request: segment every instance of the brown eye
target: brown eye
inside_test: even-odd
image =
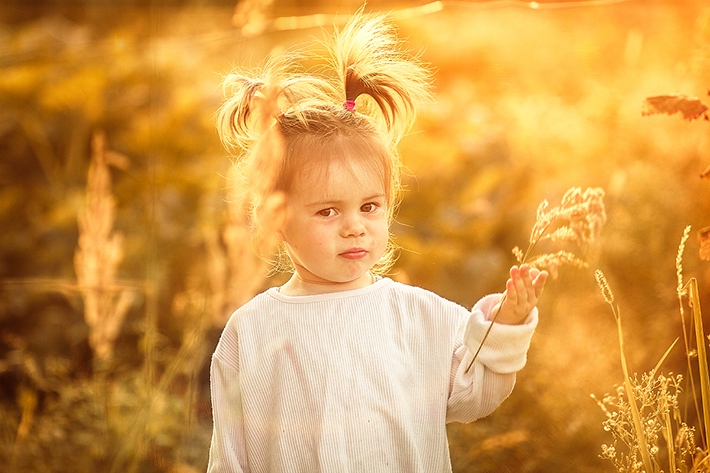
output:
[[[331,208],[326,208],[328,209],[319,210],[321,211],[317,212],[317,215],[324,217],[329,217],[333,215],[334,215],[335,211]]]
[[[366,213],[370,213],[376,211],[378,207],[379,206],[375,203],[365,203],[361,208],[362,211]]]

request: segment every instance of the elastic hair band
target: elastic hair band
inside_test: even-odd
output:
[[[343,105],[344,109],[348,111],[353,112],[355,111],[355,101],[353,100],[346,100]]]

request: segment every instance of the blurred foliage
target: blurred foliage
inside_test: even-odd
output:
[[[278,30],[268,18],[354,11],[360,2],[250,2],[261,14],[260,34],[246,38],[233,20],[233,2],[174,2],[171,7],[138,7],[139,1],[110,5],[88,1],[0,5],[0,379],[0,461],[18,471],[188,471],[204,469],[211,430],[207,365],[225,316],[235,308],[224,292],[248,278],[264,287],[280,282],[261,278],[259,265],[230,265],[229,160],[220,146],[212,121],[221,99],[220,78],[233,64],[256,65],[270,51],[321,36],[317,28]],[[570,186],[605,188],[608,220],[599,245],[587,255],[591,268],[602,267],[625,311],[627,352],[632,370],[647,371],[680,333],[675,286],[674,256],[684,227],[710,225],[710,182],[697,176],[710,162],[710,123],[665,116],[641,116],[645,97],[678,93],[704,98],[710,85],[710,9],[700,0],[625,2],[600,6],[538,9],[443,1],[443,12],[398,17],[401,34],[435,69],[436,102],[422,109],[415,131],[402,142],[407,188],[395,230],[402,252],[394,275],[468,306],[486,293],[500,290],[514,258],[509,250],[527,241],[540,200],[557,201]],[[508,472],[609,471],[598,455],[605,440],[602,414],[588,394],[610,392],[621,380],[614,322],[597,291],[592,271],[565,268],[548,287],[541,303],[541,321],[515,393],[491,416],[469,425],[450,425],[449,434],[454,471]],[[125,238],[116,284],[144,288],[128,309],[111,361],[96,363],[88,343],[89,331],[73,264],[79,238],[77,218],[84,205],[93,133],[105,132],[107,150],[126,157],[126,168],[110,168],[115,202],[114,230]],[[686,275],[698,277],[702,301],[710,301],[710,267],[696,259],[697,249],[691,239],[684,263]],[[686,363],[680,350],[666,360],[668,370],[683,371]],[[389,10],[415,4],[370,1],[367,8]]]

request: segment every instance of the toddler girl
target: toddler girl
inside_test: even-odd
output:
[[[358,14],[331,40],[330,51],[338,79],[334,85],[324,78],[290,71],[290,58],[269,64],[259,78],[236,74],[227,77],[227,99],[220,112],[220,133],[227,146],[242,146],[241,183],[258,235],[275,235],[280,248],[279,267],[289,266],[293,274],[283,286],[268,289],[237,310],[228,321],[212,359],[211,380],[214,426],[208,468],[209,472],[451,472],[445,423],[468,422],[491,413],[512,391],[516,372],[522,368],[537,319],[536,305],[548,274],[524,267],[512,267],[504,294],[485,296],[470,311],[430,292],[382,277],[392,263],[393,245],[388,231],[398,202],[400,162],[394,146],[412,122],[416,104],[427,97],[429,75],[417,61],[404,59],[385,19]],[[472,361],[495,314],[495,325],[472,365]]]

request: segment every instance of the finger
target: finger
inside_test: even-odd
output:
[[[530,275],[533,281],[534,280],[535,280],[540,273],[540,270],[536,268],[531,268],[530,271]]]
[[[506,282],[506,291],[509,297],[514,295],[513,293],[517,291],[515,282],[519,278],[520,274],[520,269],[516,266],[510,267],[509,273],[510,277]]]
[[[510,275],[510,277],[513,281],[520,273],[520,269],[519,267],[514,265],[514,266],[511,267],[509,273]]]
[[[506,300],[513,304],[517,304],[518,297],[517,296],[517,291],[512,277],[506,281],[506,287],[505,296]]]
[[[520,268],[520,277],[525,288],[532,285],[532,279],[533,281],[532,272],[532,268],[531,268],[527,265],[522,265]]]
[[[526,264],[522,264],[519,269],[520,271],[521,277],[526,277],[530,272],[530,267]]]
[[[533,283],[536,298],[539,298],[542,293],[544,289],[545,284],[549,276],[548,271],[542,271],[535,279]]]
[[[525,280],[525,288],[527,296],[527,300],[530,310],[537,304],[537,293],[534,282],[535,280],[535,276],[539,276],[539,274],[534,275],[534,273],[539,273],[539,271],[531,269],[528,274],[528,276]]]
[[[514,272],[514,277],[512,278],[515,288],[517,299],[517,305],[524,305],[528,297],[527,285],[531,283],[529,273],[529,268],[525,265],[523,265]]]

